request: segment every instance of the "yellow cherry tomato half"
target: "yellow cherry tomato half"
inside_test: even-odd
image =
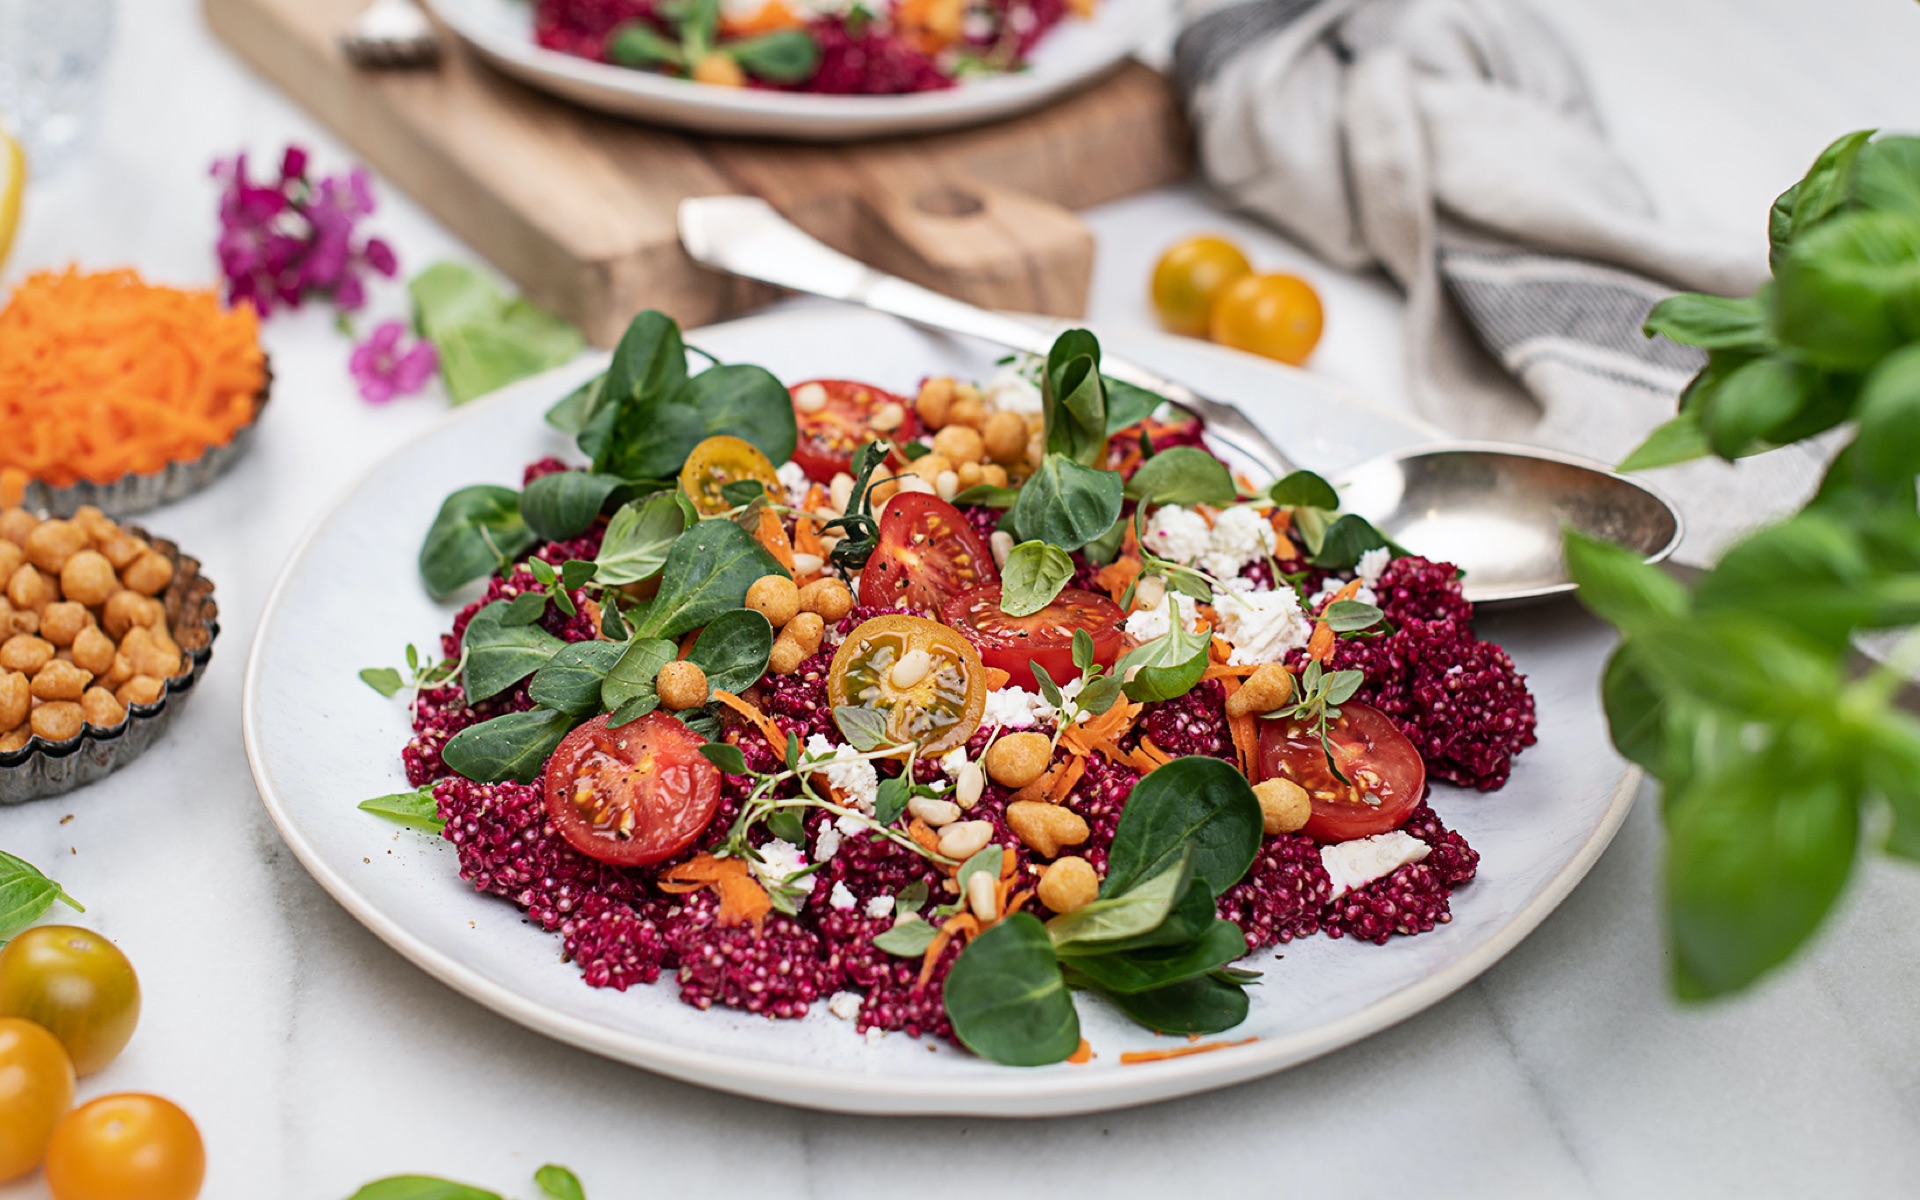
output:
[[[63,1043],[79,1076],[89,1075],[111,1063],[130,1041],[140,1016],[141,998],[137,976],[125,955],[105,937],[84,928],[56,925],[30,928],[0,949],[0,1017],[21,1017],[43,1026]]]
[[[75,1089],[75,1072],[63,1046],[51,1033],[31,1022],[16,1018],[0,1018],[0,1184],[20,1177],[36,1168],[45,1156],[54,1129],[72,1105]]]
[[[1228,285],[1213,302],[1209,334],[1214,342],[1293,365],[1303,364],[1318,343],[1323,329],[1323,311],[1317,292],[1302,279],[1285,273],[1243,277]]]
[[[888,744],[917,744],[920,756],[936,756],[965,743],[980,724],[985,702],[985,669],[975,646],[957,631],[927,618],[894,614],[872,618],[854,629],[835,652],[828,678],[829,698],[836,711],[844,706],[872,710],[882,722]],[[842,731],[852,739],[856,731],[836,712]]]
[[[1236,245],[1216,236],[1200,236],[1180,242],[1165,252],[1153,271],[1151,293],[1161,324],[1171,332],[1198,337],[1207,336],[1212,303],[1229,284],[1253,271],[1250,262]]]
[[[204,1144],[192,1119],[175,1104],[157,1096],[130,1093],[101,1097],[71,1112],[55,1127],[46,1158],[46,1178],[55,1200],[195,1200],[203,1185],[206,1163]]]
[[[760,482],[771,501],[783,502],[785,494],[772,463],[762,451],[744,439],[727,435],[718,435],[702,440],[691,452],[680,474],[680,485],[702,515],[716,515],[737,506],[726,498],[724,490],[728,484],[744,481]]]

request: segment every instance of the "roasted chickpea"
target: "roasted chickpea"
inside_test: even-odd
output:
[[[1093,867],[1083,857],[1067,856],[1058,859],[1047,867],[1038,886],[1038,897],[1054,913],[1067,913],[1084,906],[1097,898],[1100,880]]]
[[[986,413],[984,402],[976,395],[959,395],[949,409],[948,424],[963,426],[977,430],[985,423]]]
[[[20,546],[11,541],[0,539],[0,580],[9,579],[12,575],[25,560],[25,554]]]
[[[709,685],[706,675],[700,666],[686,659],[666,663],[660,668],[655,682],[661,708],[672,711],[681,711],[705,704],[709,695]]]
[[[982,467],[982,477],[981,482],[986,485],[996,487],[1008,487],[1009,479],[1008,474],[1005,468],[996,464],[987,464]]]
[[[937,430],[948,424],[948,416],[955,397],[954,381],[949,377],[935,377],[925,381],[915,402],[916,413],[930,429]]]
[[[25,746],[32,736],[32,731],[29,725],[23,722],[20,726],[4,734],[0,734],[0,753],[9,753],[20,749]]]
[[[983,761],[988,774],[997,784],[1018,790],[1039,778],[1048,768],[1052,747],[1051,739],[1043,733],[1010,733],[997,740],[987,751]]]
[[[93,617],[84,604],[68,600],[49,603],[40,613],[40,636],[57,647],[69,647],[80,632],[93,624]]]
[[[73,640],[70,648],[73,662],[98,677],[104,676],[112,670],[116,655],[116,648],[113,640],[92,624],[88,624]]]
[[[36,636],[25,634],[17,634],[0,644],[0,669],[25,672],[31,677],[55,657],[55,647],[49,642]]]
[[[956,472],[959,485],[963,490],[978,485],[983,482],[981,465],[977,463],[965,463],[960,465]]]
[[[85,531],[70,521],[58,519],[50,519],[41,523],[28,535],[23,545],[27,560],[50,574],[57,574],[71,556],[90,544]]]
[[[1311,798],[1304,788],[1296,782],[1282,778],[1272,778],[1255,785],[1253,790],[1262,810],[1264,832],[1269,835],[1295,832],[1304,827],[1312,815]]]
[[[115,690],[135,676],[131,664],[125,655],[116,652],[111,666],[100,681],[107,687]]]
[[[38,611],[43,608],[55,598],[52,583],[30,563],[23,563],[9,577],[6,588],[7,598],[15,609]]]
[[[11,730],[27,721],[32,705],[29,678],[23,673],[15,671],[0,675],[0,730]]]
[[[132,626],[152,626],[160,614],[158,606],[150,602],[148,598],[130,590],[122,590],[109,597],[103,610],[102,624],[109,636],[117,640],[124,638]]]
[[[1024,419],[1018,413],[1000,412],[989,417],[982,432],[985,454],[996,461],[1006,464],[1018,463],[1024,459],[1028,440],[1028,433]]]
[[[180,657],[179,650],[168,642],[163,642],[152,629],[136,625],[121,642],[120,652],[125,655],[137,676],[152,676],[163,680],[179,673]]]
[[[85,721],[83,708],[77,703],[69,700],[49,703],[44,703],[33,709],[29,722],[33,734],[49,741],[58,742],[65,741],[76,736],[82,731]]]
[[[787,625],[782,634],[797,641],[808,655],[818,652],[824,633],[824,621],[822,615],[814,612],[799,612]]]
[[[124,570],[123,577],[127,587],[137,592],[150,596],[161,592],[173,578],[174,566],[170,560],[157,552],[149,550],[141,555]]]
[[[0,642],[15,634],[37,634],[39,629],[39,615],[31,610],[24,611],[14,609],[4,596],[0,594]]]
[[[1226,702],[1226,711],[1229,717],[1264,714],[1284,706],[1291,699],[1293,688],[1293,677],[1284,665],[1268,662],[1258,667]]]
[[[70,557],[60,571],[61,589],[66,598],[90,606],[102,604],[119,589],[119,580],[109,560],[97,550],[83,549]]]
[[[954,469],[955,463],[936,450],[911,461],[905,470],[931,483],[935,481],[941,472]]]
[[[837,579],[828,578],[815,581],[800,591],[800,607],[802,611],[817,613],[822,617],[824,622],[837,622],[846,616],[851,610],[853,602],[852,594],[846,584]]]
[[[149,549],[146,543],[124,531],[120,531],[99,545],[99,549],[116,570],[124,569]]]
[[[69,520],[83,530],[96,547],[120,532],[118,525],[104,514],[98,507],[89,505],[78,508]]]
[[[43,701],[78,701],[92,680],[92,674],[66,661],[56,659],[47,663],[33,676],[30,687],[34,698]]]
[[[135,675],[119,687],[115,692],[115,698],[124,705],[141,705],[155,703],[165,692],[164,682],[156,677],[145,675]]]
[[[85,691],[80,701],[86,723],[99,728],[108,729],[116,727],[126,718],[126,708],[104,687],[94,686]]]
[[[955,424],[940,431],[934,436],[934,451],[953,463],[968,462],[980,462],[985,456],[985,443],[979,431],[966,425]]]
[[[769,665],[770,672],[777,675],[788,675],[793,673],[808,656],[799,641],[783,633],[775,640],[770,656]]]
[[[799,609],[799,590],[791,579],[785,576],[769,574],[758,579],[747,590],[744,601],[745,607],[762,613],[776,630],[784,626]]]
[[[12,507],[0,512],[0,538],[23,546],[27,537],[39,523],[39,519],[22,508]]]

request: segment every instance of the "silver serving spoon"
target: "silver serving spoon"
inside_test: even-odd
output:
[[[1588,460],[1522,446],[1459,442],[1419,446],[1379,456],[1346,469],[1336,480],[1345,509],[1363,516],[1411,552],[1464,568],[1464,594],[1478,606],[1530,600],[1572,590],[1560,549],[1563,525],[1629,547],[1653,563],[1667,558],[1681,540],[1681,520],[1673,505],[1647,486]],[[815,240],[755,197],[721,196],[683,199],[678,215],[680,237],[691,258],[710,267],[798,291],[868,307],[925,326],[1044,356],[1056,332],[971,305],[874,269]],[[1126,361],[1103,356],[1103,373],[1161,395],[1205,420],[1211,436],[1279,477],[1295,469],[1288,457],[1237,408],[1212,400]]]

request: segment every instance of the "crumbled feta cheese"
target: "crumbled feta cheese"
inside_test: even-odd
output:
[[[960,773],[968,761],[966,747],[962,745],[954,748],[941,757],[937,762],[950,782],[957,782]]]
[[[832,908],[843,911],[851,911],[857,906],[858,902],[855,896],[843,881],[835,881],[829,895],[829,903]]]
[[[1234,648],[1229,660],[1234,666],[1282,661],[1288,651],[1307,645],[1312,633],[1312,625],[1301,611],[1296,593],[1289,587],[1271,591],[1241,591],[1236,589],[1214,595],[1214,609],[1219,618],[1219,632]]]
[[[833,825],[823,827],[815,842],[814,851],[815,861],[824,862],[830,859],[836,854],[842,843],[842,835]]]
[[[845,837],[859,836],[867,831],[869,827],[858,815],[850,813],[836,817],[833,828]]]
[[[776,475],[784,487],[790,507],[801,508],[813,484],[812,480],[796,462],[788,461],[777,468]]]
[[[863,998],[859,993],[848,991],[841,991],[833,994],[827,1004],[828,1011],[836,1018],[846,1021],[856,1020],[863,1003]]]
[[[886,1035],[886,1031],[878,1026],[870,1026],[865,1033],[866,1041],[870,1044],[877,1044],[884,1039]]]
[[[1270,522],[1250,506],[1229,507],[1216,515],[1210,534],[1208,547],[1198,564],[1202,570],[1221,578],[1238,575],[1247,564],[1264,560],[1276,547],[1276,535]]]
[[[1077,676],[1058,687],[1062,702],[1061,708],[1074,708],[1077,697],[1084,687],[1086,681],[1084,676]],[[1032,710],[1037,718],[1046,722],[1057,722],[1061,711],[1041,697],[1037,697]],[[1093,714],[1075,708],[1075,724]]]
[[[799,874],[810,865],[801,849],[781,839],[774,839],[757,849],[758,859],[750,863],[752,871],[767,888],[789,887],[802,893],[811,893],[815,882],[813,876]]]
[[[989,727],[1000,726],[1017,730],[1029,729],[1038,723],[1038,713],[1044,709],[1051,717],[1051,710],[1037,694],[1017,687],[1008,687],[989,692],[986,697],[982,717],[982,725]],[[957,767],[954,774],[957,780]]]
[[[1170,595],[1162,591],[1155,605],[1142,605],[1126,618],[1123,630],[1137,642],[1143,643],[1165,636],[1171,628]],[[1189,597],[1172,597],[1171,604],[1177,604],[1181,613],[1182,623],[1188,632],[1197,632],[1199,627],[1197,607]]]
[[[1428,844],[1401,829],[1368,837],[1322,846],[1321,851],[1322,864],[1334,886],[1330,898],[1335,899],[1384,877],[1406,865],[1423,861],[1431,851]]]
[[[1003,366],[981,388],[982,398],[989,410],[1039,415],[1043,409],[1043,400],[1040,388],[1020,370],[1018,362]]]
[[[1390,561],[1391,556],[1388,548],[1380,547],[1363,552],[1358,561],[1355,573],[1369,589],[1378,584],[1380,578]]]
[[[825,773],[830,784],[844,796],[848,805],[868,814],[873,813],[877,797],[878,775],[871,762],[858,757],[858,752],[852,746],[831,744],[823,735],[815,733],[809,737],[806,747],[807,763]]]
[[[1144,538],[1147,548],[1155,554],[1184,564],[1191,563],[1206,553],[1210,547],[1212,532],[1203,516],[1191,509],[1169,504],[1159,507],[1148,520]]]
[[[882,918],[892,915],[895,905],[895,897],[890,894],[882,893],[869,900],[864,907],[864,916],[874,919]]]

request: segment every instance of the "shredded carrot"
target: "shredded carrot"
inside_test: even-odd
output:
[[[1269,520],[1278,541],[1284,544],[1290,533],[1293,518],[1290,508],[1276,506],[1270,511]]]
[[[1093,583],[1098,587],[1105,589],[1112,600],[1118,605],[1127,591],[1141,575],[1143,568],[1140,560],[1133,556],[1121,556],[1101,568],[1093,575]]]
[[[1212,662],[1203,673],[1202,679],[1216,679],[1243,678],[1256,672],[1262,664],[1232,664],[1228,662]]]
[[[1163,766],[1173,761],[1173,757],[1154,743],[1150,736],[1143,736],[1140,741],[1139,751],[1147,756],[1157,766]]]
[[[676,657],[681,660],[687,659],[690,655],[694,646],[697,642],[700,630],[694,630],[682,637]]]
[[[249,304],[223,312],[213,291],[186,291],[148,285],[131,269],[87,275],[72,269],[34,274],[20,284],[0,315],[0,485],[13,501],[31,479],[64,488],[83,479],[106,484],[130,473],[151,474],[227,443],[256,417],[267,376],[255,312]]]
[[[1242,773],[1250,779],[1256,777],[1260,754],[1259,743],[1258,718],[1251,713],[1228,717],[1229,728]]]
[[[730,37],[743,37],[802,27],[806,21],[782,0],[769,0],[764,5],[743,17],[721,16],[720,31]]]
[[[757,926],[772,909],[770,897],[752,876],[749,865],[740,858],[719,858],[703,852],[692,859],[662,872],[658,880],[661,889],[671,894],[680,894],[710,888],[716,891],[721,903],[716,919],[720,925],[729,926],[751,922]]]
[[[1005,687],[1010,681],[1010,674],[1001,668],[993,667],[987,667],[985,671],[984,680],[987,691],[994,691]]]
[[[796,519],[792,537],[792,546],[796,553],[812,554],[825,562],[829,555],[828,548],[815,530],[816,521],[812,518],[803,516]]]
[[[938,928],[923,957],[923,965],[915,985],[915,992],[922,990],[930,980],[940,957],[950,942],[962,935],[972,936],[980,931],[980,923],[970,914],[962,913],[948,919]]]
[[[1161,1050],[1123,1052],[1120,1056],[1120,1061],[1124,1066],[1173,1059],[1246,1045],[1259,1040],[1256,1036],[1237,1041],[1197,1043]]]
[[[1100,741],[1117,741],[1129,732],[1143,709],[1140,703],[1120,700],[1105,712],[1088,720],[1071,725],[1060,739],[1070,750],[1083,755],[1093,753]]]
[[[1082,1038],[1077,1048],[1065,1061],[1078,1065],[1088,1063],[1094,1056],[1090,1044],[1086,1039]]]
[[[1006,803],[1037,801],[1048,801],[1053,786],[1066,769],[1066,764],[1053,764],[1042,775],[1007,797]]]
[[[1352,599],[1358,593],[1364,582],[1356,578],[1345,585],[1328,601],[1328,605],[1335,603]]]
[[[774,750],[784,760],[788,742],[786,733],[775,723],[751,703],[727,691],[716,689],[713,693],[713,699],[731,709],[756,727]]]
[[[1307,648],[1307,656],[1324,664],[1330,662],[1334,651],[1336,638],[1333,629],[1324,621],[1317,621]]]
[[[1233,648],[1231,644],[1217,635],[1212,637],[1209,646],[1209,655],[1214,662],[1225,663],[1229,661]]]
[[[1082,755],[1076,755],[1069,760],[1047,793],[1050,802],[1056,804],[1062,803],[1085,774],[1086,758]]]
[[[937,853],[938,837],[922,818],[914,817],[909,826],[908,833],[914,842],[929,853]]]
[[[790,574],[794,573],[794,548],[781,519],[771,508],[764,508],[760,511],[755,538]]]

